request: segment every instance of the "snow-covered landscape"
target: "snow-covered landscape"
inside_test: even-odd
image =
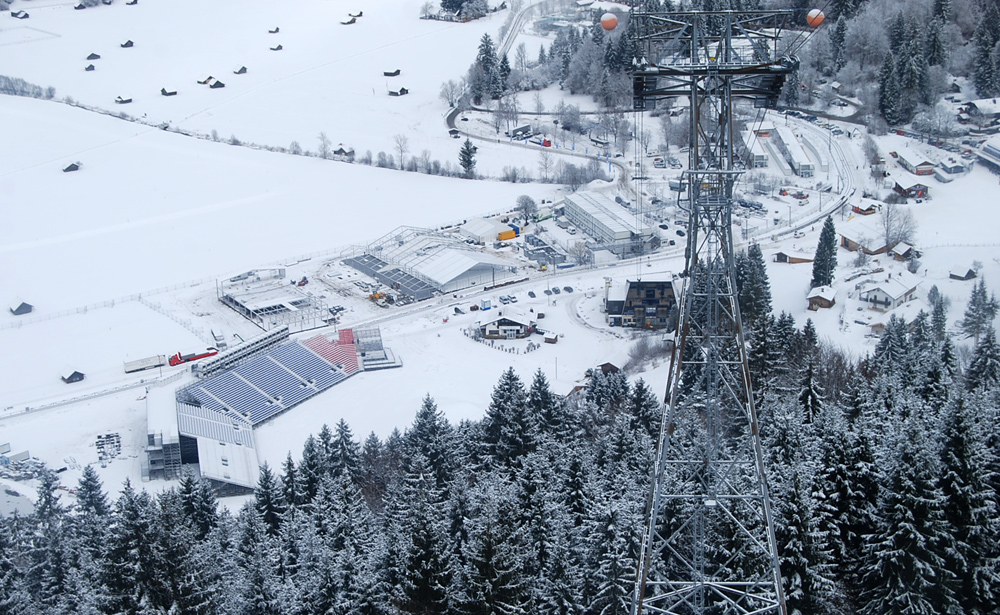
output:
[[[0,74],[55,91],[40,97],[0,95],[0,204],[0,287],[9,308],[0,317],[0,444],[57,470],[60,485],[75,488],[89,464],[114,497],[125,482],[156,494],[179,485],[177,480],[149,480],[147,410],[149,391],[195,383],[188,363],[125,374],[125,362],[228,344],[231,348],[262,334],[271,325],[245,317],[219,299],[242,273],[281,269],[280,287],[339,310],[328,322],[293,330],[292,340],[376,328],[400,367],[361,372],[254,427],[256,462],[275,470],[300,453],[306,438],[344,420],[360,443],[372,434],[384,443],[408,429],[428,395],[453,426],[484,419],[498,381],[509,367],[526,383],[541,369],[556,396],[571,395],[599,365],[630,366],[628,381],[643,380],[661,401],[667,388],[668,357],[633,361],[636,345],[674,340],[676,332],[609,326],[607,289],[638,280],[661,280],[684,286],[687,215],[670,183],[681,177],[682,162],[667,167],[662,158],[687,159],[650,113],[624,112],[638,138],[614,147],[601,143],[596,128],[571,134],[552,122],[567,104],[596,119],[602,111],[595,98],[553,85],[516,94],[521,118],[501,124],[486,105],[451,108],[440,94],[443,83],[464,78],[485,34],[511,52],[523,42],[531,60],[556,37],[542,25],[556,19],[590,25],[592,9],[627,12],[629,7],[605,2],[580,11],[570,3],[507,4],[468,22],[420,18],[427,8],[415,0],[370,4],[353,0],[299,0],[279,5],[258,0],[233,3],[198,0],[108,2],[81,10],[56,0],[15,0],[10,9],[30,11],[30,19],[13,20],[0,12]],[[743,110],[747,126],[774,126],[751,133],[773,162],[744,176],[735,188],[747,207],[734,208],[734,248],[761,247],[775,314],[786,312],[799,328],[811,319],[820,340],[856,362],[874,351],[893,314],[908,320],[934,309],[932,288],[948,302],[948,332],[957,336],[975,283],[1000,283],[1000,245],[994,220],[1000,189],[995,169],[972,153],[985,139],[947,151],[914,133],[871,134],[852,120],[862,105],[844,102],[823,117]],[[514,239],[467,248],[506,267],[510,284],[477,283],[387,305],[380,297],[394,291],[344,263],[408,228],[426,229],[442,242],[463,243],[462,224],[483,217],[521,224]],[[518,196],[557,209],[575,187],[541,180],[559,163],[591,166],[607,175],[577,189],[621,202],[636,225],[649,224],[657,249],[623,259],[597,248],[590,263],[572,260],[579,230],[562,217],[518,222]],[[476,339],[480,324],[515,309],[556,339]],[[830,287],[814,297],[812,263],[827,215],[836,226],[837,264]],[[30,514],[39,480],[6,474],[0,512]],[[795,175],[779,151],[778,126],[792,132],[818,170],[807,178]],[[525,234],[533,233],[570,257],[566,268],[529,260]],[[951,158],[961,170],[945,181],[904,168],[904,160],[944,161]],[[872,310],[873,290],[893,282],[906,287],[891,310]],[[884,245],[889,211],[905,211],[907,239]],[[474,143],[477,179],[462,178],[460,149]],[[506,135],[519,123],[533,125],[538,143]],[[894,201],[893,189],[923,185],[925,193]],[[220,499],[234,515],[252,495]],[[875,254],[859,258],[853,242],[872,242]],[[968,362],[974,340],[962,338],[956,352]],[[113,433],[121,448],[108,456],[102,442]],[[884,162],[874,166],[864,142],[874,143]],[[514,169],[530,181],[500,181]],[[85,375],[81,382],[64,381],[74,370]],[[395,158],[381,169],[375,155]],[[14,314],[23,301],[31,313]]]

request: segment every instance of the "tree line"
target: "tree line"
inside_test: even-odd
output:
[[[580,393],[567,398],[554,394],[542,370],[527,383],[510,368],[499,377],[483,419],[452,424],[427,395],[408,430],[357,440],[344,420],[307,438],[297,459],[289,455],[279,470],[263,464],[254,496],[236,513],[219,508],[210,484],[186,475],[178,487],[153,495],[125,483],[111,504],[92,468],[85,468],[72,507],[59,502],[56,475],[43,473],[34,513],[0,520],[0,613],[110,613],[381,614],[416,613],[624,615],[628,612],[662,412],[661,396],[642,381],[597,371]],[[1000,438],[996,414],[1000,393],[1000,354],[992,324],[998,303],[981,281],[958,329],[976,343],[964,362],[947,330],[947,299],[934,292],[933,314],[920,314],[911,324],[893,317],[873,353],[857,360],[820,341],[810,320],[799,328],[790,314],[772,314],[769,286],[759,250],[749,250],[737,263],[738,300],[746,323],[754,395],[757,399],[783,579],[791,614],[992,613],[998,609]]]

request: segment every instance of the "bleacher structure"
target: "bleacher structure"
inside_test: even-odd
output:
[[[197,463],[202,476],[212,480],[220,494],[231,495],[252,490],[258,478],[253,429],[367,368],[366,361],[362,359],[353,329],[341,329],[333,339],[320,334],[301,341],[289,341],[286,328],[262,335],[203,363],[196,373],[199,379],[175,391],[173,413],[160,402],[155,413],[147,401],[147,421],[149,436],[146,464],[149,478],[179,479],[183,464]],[[372,355],[373,369],[402,366],[382,345],[380,332],[377,328],[361,330],[364,346]]]

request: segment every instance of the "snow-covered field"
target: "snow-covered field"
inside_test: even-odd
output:
[[[459,180],[256,150],[181,135],[54,102],[3,96],[0,100],[0,197],[5,217],[0,229],[0,287],[7,303],[19,298],[36,306],[37,316],[0,315],[0,439],[15,451],[26,450],[55,467],[69,465],[62,482],[74,484],[82,464],[97,463],[95,438],[118,431],[123,439],[122,456],[99,470],[112,491],[127,477],[138,483],[145,425],[143,388],[119,389],[160,373],[123,374],[122,361],[203,348],[209,328],[251,336],[254,328],[214,300],[216,278],[310,254],[309,275],[353,245],[365,244],[401,225],[433,227],[508,208],[521,193],[539,200],[558,198],[558,186]],[[482,33],[496,37],[507,13],[463,25],[418,20],[420,1],[402,0],[370,6],[345,0],[303,0],[283,5],[248,0],[235,9],[227,2],[142,0],[74,12],[71,4],[36,0],[13,7],[31,9],[30,20],[0,25],[0,42],[8,59],[0,73],[56,88],[58,97],[200,132],[286,147],[294,140],[315,151],[319,132],[355,149],[392,152],[395,134],[408,135],[409,156],[428,148],[434,158],[456,162],[460,141],[448,138],[438,86],[465,73]],[[500,373],[512,365],[526,382],[540,368],[563,394],[582,382],[584,370],[606,360],[621,366],[627,359],[632,334],[605,328],[601,308],[605,277],[656,279],[683,270],[680,245],[649,261],[589,270],[540,274],[503,292],[519,296],[519,307],[545,313],[538,325],[563,335],[558,343],[525,353],[526,342],[504,342],[493,348],[462,335],[481,315],[453,310],[501,293],[474,292],[384,311],[362,298],[341,299],[348,308],[342,327],[378,321],[385,342],[405,363],[402,369],[359,374],[257,430],[260,459],[276,466],[323,425],[346,419],[358,438],[405,429],[427,393],[452,421],[481,418]],[[928,183],[933,198],[909,206],[918,221],[917,244],[923,251],[919,298],[935,283],[951,300],[951,319],[960,318],[972,285],[948,279],[948,271],[980,261],[988,284],[1000,279],[993,209],[1000,195],[996,177],[981,167],[950,185],[910,175],[891,162],[890,171],[901,184]],[[775,309],[789,311],[799,324],[812,317],[821,336],[859,355],[873,348],[868,327],[854,322],[869,317],[842,283],[835,308],[810,313],[805,306],[812,266],[768,263]],[[480,142],[479,169],[496,175],[505,164],[536,170],[538,151],[509,144]],[[768,262],[776,251],[814,253],[820,223],[800,237],[761,238]],[[858,193],[870,184],[856,140],[837,137]],[[586,106],[587,99],[569,99],[553,86],[542,95],[547,110],[562,101]],[[643,375],[657,392],[665,387],[665,368],[659,364]],[[884,152],[918,145],[892,135],[878,140]],[[87,373],[84,382],[66,386],[58,378],[66,367]],[[852,273],[853,255],[840,249],[838,281]],[[806,181],[787,178],[787,186],[811,187],[819,180],[837,184],[836,173]],[[208,73],[227,85],[214,91],[195,82]],[[545,286],[573,286],[574,292],[546,298]],[[28,412],[24,410],[88,395],[91,399]],[[93,73],[82,70],[91,51],[101,54]],[[815,203],[794,215],[803,224],[820,205]],[[365,14],[351,27],[338,23],[362,8]],[[403,85],[410,95],[389,98],[386,89]],[[527,37],[529,56],[535,56],[541,37]],[[133,97],[133,104],[116,108],[115,96]],[[62,167],[79,160],[82,170],[63,174]],[[534,97],[522,94],[521,108],[531,111]],[[159,96],[160,87],[179,90],[176,97]],[[384,78],[381,71],[398,69],[401,77]],[[853,224],[837,212],[835,224]]]

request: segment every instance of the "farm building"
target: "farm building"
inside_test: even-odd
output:
[[[932,175],[935,163],[925,156],[917,152],[905,150],[896,153],[897,160],[902,167],[911,173],[918,175]]]
[[[131,40],[127,40],[120,45],[121,48],[130,48],[134,47],[134,42]]]
[[[479,325],[479,334],[488,339],[519,339],[529,336],[534,330],[534,324],[523,311],[506,305],[498,312],[495,320]]]
[[[610,326],[649,328],[672,330],[676,323],[677,302],[672,281],[636,281],[626,280],[622,283],[607,282],[605,286],[605,306],[606,320]]]
[[[828,286],[822,286],[811,289],[807,295],[808,305],[808,309],[814,311],[822,308],[827,309],[831,308],[835,303],[836,289]]]
[[[205,74],[200,77],[197,81],[198,84],[200,84],[204,85],[210,83],[214,78],[213,76],[209,74]]]
[[[239,75],[244,74],[248,71],[246,67],[241,65],[233,70],[233,73]]]
[[[63,172],[72,172],[76,171],[80,169],[80,164],[78,163],[72,163],[67,166],[63,168]]]
[[[967,268],[957,267],[949,272],[949,278],[954,280],[965,281],[971,280],[977,278],[977,273],[975,269],[971,268]]]
[[[886,252],[888,255],[893,257],[896,261],[908,261],[914,258],[918,258],[922,256],[921,252],[911,245],[905,242],[899,242]]]
[[[27,314],[33,311],[33,307],[32,305],[22,301],[16,301],[9,307],[11,314],[18,316]]]
[[[65,370],[61,378],[64,383],[74,383],[82,381],[85,379],[85,375],[78,371],[70,369]]]
[[[161,95],[166,96],[174,96],[178,93],[176,89],[171,89],[169,90],[165,88],[161,88]]]
[[[389,90],[389,96],[403,96],[408,94],[409,90],[403,87],[402,87],[397,90]]]
[[[790,254],[785,252],[777,252],[774,256],[774,262],[792,264],[796,264],[813,262],[814,258],[810,257],[805,253]]]
[[[98,54],[96,53],[92,53],[88,55],[86,59],[90,61],[97,60],[101,58],[102,57]]]
[[[396,69],[392,71],[384,71],[383,74],[386,77],[395,77],[400,75],[401,73],[400,69]]]
[[[128,104],[132,102],[132,98],[130,97],[125,98],[127,97],[117,96],[114,102],[117,104]]]
[[[624,256],[646,252],[654,239],[652,228],[605,195],[591,192],[578,192],[565,197],[563,204],[564,215],[582,231],[595,240],[596,245],[590,247],[594,250],[606,249],[620,256]]]
[[[283,49],[283,45],[279,44],[274,47],[271,47],[270,50],[275,51],[279,51]]]
[[[904,271],[888,272],[887,277],[877,280],[865,280],[858,285],[860,290],[859,299],[870,304],[871,309],[883,311],[890,311],[913,299],[919,282],[912,274]]]
[[[355,152],[354,148],[350,147],[346,147],[342,144],[338,144],[338,147],[332,151],[332,155],[338,158],[350,161],[354,161],[353,160],[355,156]]]
[[[20,10],[18,11],[14,11],[10,13],[11,17],[19,19],[25,19],[29,18],[29,14],[26,11]]]
[[[878,222],[867,218],[860,218],[856,217],[838,226],[838,232],[840,239],[840,245],[850,251],[863,250],[866,254],[873,255],[881,254],[887,251],[884,232],[879,227]]]
[[[218,80],[214,80],[208,85],[212,89],[216,89],[223,88],[226,86],[225,85],[222,81]]]
[[[95,65],[93,64],[89,64],[89,65],[85,67],[85,71],[89,72],[95,70]]]

